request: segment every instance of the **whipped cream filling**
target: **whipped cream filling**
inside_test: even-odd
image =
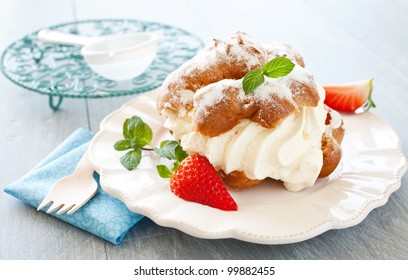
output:
[[[302,107],[281,122],[276,128],[270,129],[265,128],[247,119],[243,120],[230,130],[215,137],[207,137],[194,130],[190,113],[185,119],[179,119],[174,116],[168,116],[165,126],[173,131],[174,138],[181,140],[181,144],[188,153],[205,155],[217,170],[222,169],[226,174],[235,171],[243,171],[248,178],[261,180],[269,177],[274,179],[283,181],[285,187],[291,191],[299,191],[314,184],[319,174],[323,164],[323,156],[321,148],[322,135],[326,129],[325,122],[327,113],[323,103],[325,93],[323,88],[318,86],[320,101],[316,107]]]

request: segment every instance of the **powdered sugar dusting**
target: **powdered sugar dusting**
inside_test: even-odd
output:
[[[342,119],[340,115],[337,111],[331,110],[329,110],[329,113],[331,118],[330,122],[330,126],[332,129],[336,129],[341,127],[342,123]]]
[[[186,76],[186,73],[191,73],[198,70],[203,72],[207,67],[208,69],[209,62],[216,61],[218,56],[219,56],[217,52],[211,52],[206,49],[205,49],[201,51],[193,58],[193,59],[189,61],[183,67],[179,68],[183,70],[179,72],[180,77],[181,76]]]
[[[292,94],[292,93],[288,86],[288,85],[285,80],[281,79],[273,79],[266,77],[265,78],[265,82],[258,88],[253,93],[255,98],[264,101],[269,101],[271,100],[271,96],[274,95],[282,99],[286,99],[292,101],[293,103]]]
[[[204,107],[210,107],[214,106],[219,103],[223,99],[223,95],[222,88],[227,86],[219,83],[216,83],[211,86],[212,88],[209,92],[206,87],[197,91],[196,93],[196,97],[202,97],[199,103],[195,103],[195,108]],[[205,94],[203,93],[203,89],[207,90]]]
[[[295,66],[293,69],[290,74],[282,78],[288,77],[286,78],[289,79],[303,83],[307,84],[311,82],[312,80],[311,78],[313,77],[311,73],[309,72],[304,68],[300,66],[296,65]]]
[[[301,59],[303,63],[303,60],[301,56],[293,47],[286,43],[274,42],[275,43],[264,44],[265,49],[268,54],[268,60],[270,60],[277,57],[286,57],[296,64]]]
[[[291,73],[283,77],[277,78],[273,78],[265,77],[265,82],[252,93],[249,93],[256,99],[266,102],[273,102],[274,97],[287,100],[296,105],[293,99],[290,87],[291,83],[295,81],[302,83],[308,83],[312,82],[310,73],[306,71],[303,67],[296,65],[295,66]],[[199,102],[194,102],[195,111],[202,111],[215,106],[223,99],[225,90],[228,88],[235,88],[239,89],[237,97],[240,101],[244,101],[248,97],[243,90],[242,83],[243,79],[233,80],[235,79],[226,79],[201,88],[195,94],[194,100],[199,100]]]
[[[184,80],[189,79],[189,74],[198,71],[202,71],[206,70],[209,66],[209,62],[214,62],[218,60],[220,56],[225,56],[225,49],[224,52],[221,48],[217,48],[215,52],[210,50],[214,47],[214,43],[207,46],[203,49],[198,52],[192,59],[186,62],[177,70],[171,73],[165,80],[163,84],[163,88],[167,88],[170,83],[174,83],[174,81],[180,81],[180,89],[184,84]]]
[[[248,69],[257,65],[263,64],[262,58],[266,57],[266,52],[261,45],[257,45],[248,37],[242,33],[237,33],[228,41],[218,40],[214,40],[203,49],[198,52],[192,59],[184,63],[179,69],[168,76],[164,83],[164,86],[171,82],[178,80],[182,82],[183,80],[188,78],[189,73],[205,71],[212,65],[216,65],[222,61],[232,61],[232,60],[244,62]],[[263,55],[254,55],[254,50],[258,50],[256,51]],[[243,40],[240,45],[239,40]]]
[[[254,55],[240,45],[236,44],[237,45],[232,45],[230,49],[230,56],[234,57],[235,59],[239,61],[243,61],[247,64],[248,68],[255,66],[260,64],[260,61],[259,57]]]
[[[302,83],[310,83],[310,75],[302,66],[295,65],[292,71],[287,75],[283,77],[277,78],[273,78],[265,77],[265,82],[258,88],[254,92],[254,97],[263,101],[270,101],[273,94],[274,95],[282,99],[286,99],[294,104],[292,96],[292,92],[290,88],[291,82],[296,81]]]

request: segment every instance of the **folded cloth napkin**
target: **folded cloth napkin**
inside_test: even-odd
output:
[[[72,134],[49,155],[22,178],[15,182],[5,188],[5,192],[28,204],[37,208],[55,182],[62,177],[71,174],[87,148],[93,135],[90,131],[83,129],[78,129]],[[62,220],[111,242],[119,245],[130,228],[143,218],[143,216],[132,212],[119,200],[110,196],[102,190],[99,184],[99,175],[95,172],[94,177],[98,184],[98,190],[95,196],[81,208],[71,215],[64,214],[60,215],[51,214]]]

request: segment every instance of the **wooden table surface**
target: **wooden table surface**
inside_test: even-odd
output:
[[[305,59],[307,67],[321,84],[346,82],[374,77],[374,99],[377,105],[373,112],[392,126],[401,139],[403,152],[408,155],[408,32],[408,1],[399,0],[327,1],[312,0],[306,1],[228,1],[217,0],[197,1],[161,1],[157,0],[143,1],[120,0],[110,1],[41,0],[33,1],[16,0],[2,3],[0,11],[0,49],[4,50],[7,45],[27,34],[44,27],[68,21],[99,18],[132,18],[171,24],[195,33],[206,42],[214,38],[226,37],[237,31],[244,31],[262,42],[278,41],[290,43],[298,49]],[[387,204],[372,211],[363,222],[350,228],[330,231],[312,239],[298,243],[278,246],[253,244],[232,239],[210,240],[195,238],[174,229],[162,227],[145,218],[127,234],[122,244],[118,246],[112,244],[34,209],[4,193],[0,192],[0,259],[408,259],[408,179],[405,175],[400,189],[392,194]],[[22,176],[41,160],[76,129],[82,127],[97,132],[100,121],[109,113],[135,96],[100,99],[64,99],[61,109],[54,112],[48,106],[48,97],[18,87],[0,74],[0,151],[2,164],[0,170],[0,186],[4,187]]]

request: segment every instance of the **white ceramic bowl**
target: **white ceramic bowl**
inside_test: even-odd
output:
[[[116,80],[127,80],[141,75],[154,59],[156,55],[157,37],[154,33],[135,33],[133,34],[117,35],[104,38],[94,43],[84,46],[81,50],[82,55],[89,66],[98,74],[109,79]]]
[[[83,46],[81,52],[86,62],[93,71],[106,78],[113,80],[127,80],[138,76],[142,74],[155,58],[157,50],[157,43],[159,39],[154,33],[144,32],[117,35],[102,37],[89,37],[63,33],[58,31],[44,29],[38,32],[38,37],[40,41],[47,42]]]

